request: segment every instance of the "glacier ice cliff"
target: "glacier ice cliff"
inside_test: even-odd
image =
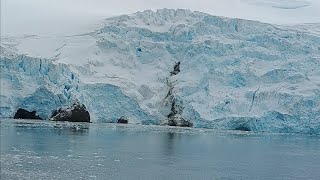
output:
[[[66,64],[55,64],[49,60],[33,58],[26,56],[18,56],[12,59],[1,57],[1,102],[0,117],[12,117],[18,108],[22,108],[31,111],[37,111],[37,115],[44,119],[48,119],[52,116],[53,111],[61,107],[71,106],[74,103],[80,100],[88,105],[88,109],[92,114],[96,121],[107,122],[114,122],[123,115],[131,117],[133,121],[148,123],[154,123],[155,119],[150,115],[142,110],[137,103],[137,102],[122,93],[119,87],[109,84],[84,84],[80,82],[76,74],[74,74]]]
[[[189,120],[195,127],[243,130],[265,132],[302,133],[320,134],[320,34],[304,31],[292,27],[267,24],[253,21],[212,16],[204,13],[185,10],[160,9],[156,11],[149,10],[106,19],[97,30],[83,34],[65,37],[28,36],[22,37],[1,37],[1,96],[0,117],[11,117],[19,107],[30,111],[37,110],[39,116],[46,119],[50,116],[53,110],[63,106],[69,106],[77,99],[86,105],[93,121],[106,122],[114,122],[122,116],[128,117],[131,123],[154,124],[162,124],[167,121],[171,106],[166,99],[169,90],[183,105],[183,110],[180,115],[183,119]],[[180,62],[180,72],[174,76],[169,76],[176,62]]]

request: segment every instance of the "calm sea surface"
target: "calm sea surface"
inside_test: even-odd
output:
[[[155,126],[125,125],[94,123],[89,124],[7,119],[0,119],[1,149],[1,179],[26,179],[30,180],[41,179],[123,179],[134,180],[145,179],[149,180],[166,179],[193,179],[197,180],[204,179],[320,179],[320,136],[285,134],[262,134],[231,131],[223,131],[200,129],[178,128]]]

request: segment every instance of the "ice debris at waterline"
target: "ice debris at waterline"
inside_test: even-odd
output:
[[[172,119],[174,124],[185,120],[195,127],[275,132],[320,134],[320,35],[313,31],[308,32],[289,26],[284,27],[252,21],[219,17],[187,10],[160,9],[154,12],[149,10],[106,19],[99,29],[81,35],[64,37],[44,36],[39,35],[18,37],[1,37],[1,117],[13,117],[16,109],[21,108],[30,111],[37,108],[37,114],[43,119],[48,119],[53,110],[62,107],[70,107],[76,99],[85,104],[92,121],[107,122],[116,122],[121,115],[130,119],[130,123],[155,124],[168,124]]]

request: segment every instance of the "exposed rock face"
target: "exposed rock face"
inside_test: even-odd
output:
[[[170,73],[171,76],[176,75],[180,72],[180,61],[178,62],[174,65],[174,70],[171,72]]]
[[[235,130],[244,131],[250,131],[252,130],[248,127],[244,125],[241,125],[237,127],[236,126]]]
[[[19,108],[16,113],[14,117],[14,119],[40,119],[41,121],[41,119],[37,114],[36,116],[36,111],[34,111],[30,112],[24,109],[20,108]]]
[[[55,111],[54,112],[50,120],[57,121],[61,121],[78,122],[90,122],[90,115],[86,108],[83,104],[77,103],[76,103],[70,108],[61,108]]]
[[[171,118],[173,119],[169,119],[168,124],[169,126],[173,126],[186,127],[193,127],[193,123],[190,122],[186,120],[181,117],[177,119]]]
[[[170,106],[171,106],[169,115],[167,116],[168,120],[168,125],[171,126],[190,127],[194,126],[192,125],[194,124],[186,120],[182,117],[183,109],[184,111],[183,101],[179,100],[175,96],[173,93],[174,88],[175,88],[173,83],[168,79],[167,81],[167,85],[169,89],[169,90],[166,97],[165,98]],[[172,76],[177,75],[180,71],[180,61],[174,64],[174,70],[170,72],[170,76]]]
[[[124,124],[128,124],[129,120],[126,118],[122,116],[122,117],[119,118],[117,122],[117,123]]]
[[[192,127],[193,125],[192,123],[184,119],[182,116],[183,109],[184,109],[182,101],[177,101],[177,99],[176,98],[172,98],[171,108],[171,112],[170,113],[168,116],[168,125],[171,126],[189,127]]]

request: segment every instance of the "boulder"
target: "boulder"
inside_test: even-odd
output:
[[[128,124],[129,120],[126,118],[122,116],[123,117],[120,117],[117,121],[117,123],[124,124]]]
[[[75,103],[71,108],[61,108],[57,110],[54,111],[50,120],[57,121],[61,121],[78,122],[90,122],[90,115],[88,111],[86,109],[85,105],[79,103]]]
[[[19,108],[16,113],[14,117],[14,119],[37,119],[41,120],[41,119],[37,114],[36,116],[36,111],[34,111],[30,112],[24,109],[20,108]]]

